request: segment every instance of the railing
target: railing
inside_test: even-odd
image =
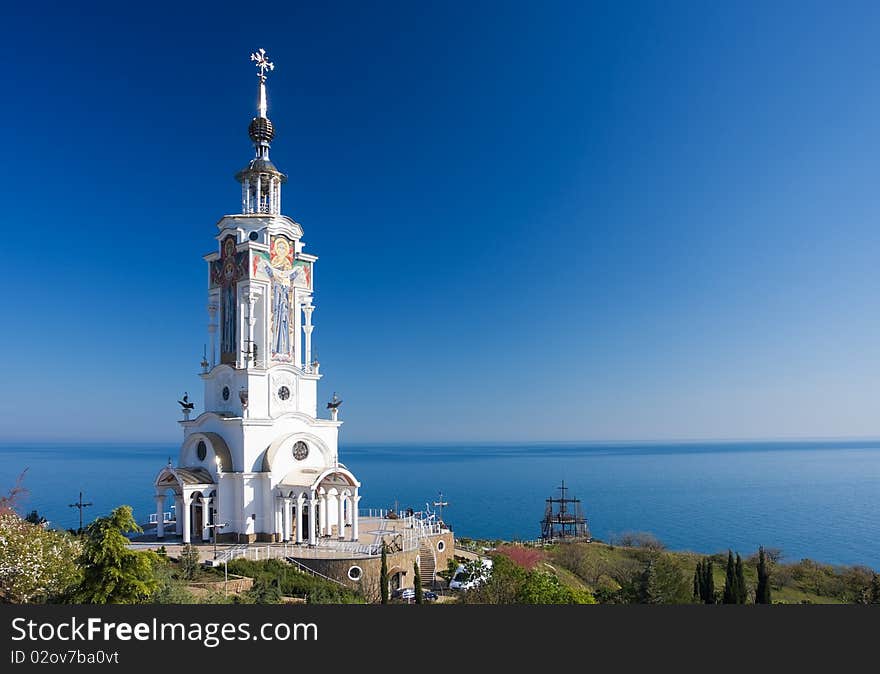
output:
[[[171,512],[163,512],[163,523],[172,523],[176,521]],[[158,516],[157,518],[157,513],[151,513],[149,516],[149,524],[157,524]]]
[[[328,559],[327,551],[342,552],[355,556],[377,556],[381,554],[381,546],[377,547],[373,545],[319,539],[316,547],[285,543],[248,545],[244,544],[237,545],[218,552],[217,557],[212,561],[214,566],[225,563],[238,558],[242,558],[254,561],[264,561],[272,559],[310,558],[317,559]]]
[[[288,558],[287,561],[297,567],[301,571],[308,574],[334,583],[343,587],[347,587],[344,583],[338,580],[331,578],[304,565],[299,562],[294,558]]]
[[[251,559],[255,561],[274,559],[283,559],[294,566],[302,572],[334,583],[346,588],[344,583],[329,577],[299,562],[292,556],[286,554],[291,546],[286,545],[251,546],[243,544],[222,551],[213,561],[213,566],[218,566],[239,558]]]
[[[438,521],[432,517],[425,517],[423,512],[394,518],[385,517],[389,511],[378,509],[359,510],[360,520],[369,519],[378,520],[378,527],[375,531],[375,540],[371,543],[362,543],[355,541],[343,541],[331,538],[318,538],[315,546],[287,543],[261,544],[240,544],[220,551],[214,561],[215,565],[222,564],[236,558],[244,558],[256,561],[284,558],[289,560],[293,558],[310,559],[328,558],[328,553],[336,552],[355,557],[376,557],[381,555],[382,543],[387,539],[392,546],[392,551],[410,552],[418,548],[422,539],[442,533],[444,529]]]

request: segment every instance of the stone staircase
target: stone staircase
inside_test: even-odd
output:
[[[433,549],[428,539],[422,539],[419,544],[419,570],[422,588],[432,589],[434,584],[436,565]]]

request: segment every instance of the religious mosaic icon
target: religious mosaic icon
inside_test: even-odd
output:
[[[212,262],[210,275],[212,288],[220,288],[220,339],[221,363],[234,363],[237,355],[235,350],[237,314],[236,286],[239,281],[246,277],[247,272],[246,251],[236,252],[236,241],[234,236],[226,236],[221,245],[221,259]]]
[[[204,461],[206,457],[207,453],[206,445],[204,441],[200,441],[197,446],[197,456],[200,461]]]
[[[285,401],[289,399],[290,395],[290,389],[286,386],[281,386],[278,390],[278,396],[280,400]]]
[[[303,460],[307,457],[309,453],[309,449],[307,444],[303,441],[297,441],[293,447],[293,455],[296,460]]]
[[[228,401],[230,396],[230,390],[228,386],[224,386],[222,390],[222,397],[224,401]]]

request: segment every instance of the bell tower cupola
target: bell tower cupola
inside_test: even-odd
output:
[[[281,214],[281,186],[288,178],[277,169],[270,159],[269,152],[275,133],[274,127],[267,114],[266,72],[274,70],[274,63],[268,60],[265,50],[261,48],[249,57],[257,66],[258,89],[258,115],[250,122],[248,130],[249,136],[254,145],[255,155],[248,165],[235,175],[242,188],[241,214]]]

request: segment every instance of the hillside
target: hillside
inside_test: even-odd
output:
[[[649,582],[653,589],[653,603],[698,603],[694,598],[694,575],[698,562],[712,559],[715,594],[720,604],[725,582],[727,551],[711,555],[667,550],[653,536],[640,534],[625,540],[626,545],[614,545],[601,542],[557,544],[543,547],[503,543],[471,542],[491,555],[503,555],[525,570],[537,569],[552,573],[562,585],[578,593],[589,592],[600,603],[638,603],[646,600],[640,588]],[[779,550],[767,550],[773,604],[831,604],[880,602],[880,578],[868,567],[826,565],[807,559],[787,563]],[[747,591],[747,603],[754,603],[757,580],[757,554],[743,555],[743,574]]]

